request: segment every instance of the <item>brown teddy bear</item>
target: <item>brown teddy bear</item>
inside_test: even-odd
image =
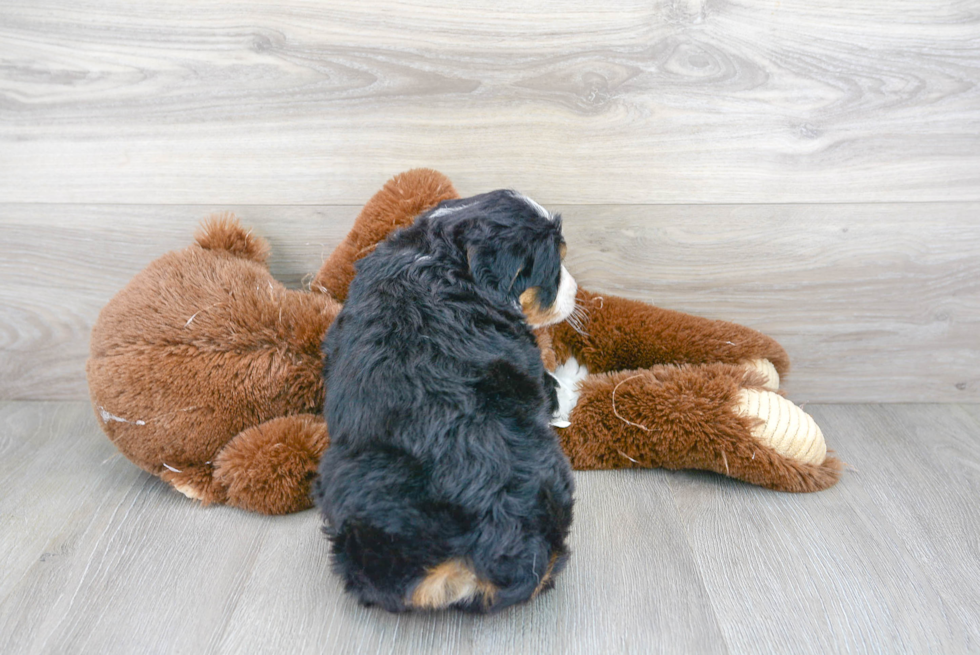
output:
[[[310,490],[320,456],[330,442],[324,421],[321,341],[345,299],[356,261],[392,232],[442,201],[459,196],[449,180],[438,172],[419,168],[396,176],[364,206],[348,236],[324,263],[307,292],[286,289],[272,277],[266,265],[268,246],[229,215],[214,215],[203,224],[194,245],[162,256],[133,278],[102,310],[93,329],[87,372],[93,407],[105,432],[127,458],[191,498],[271,514],[289,513],[311,507]],[[749,328],[661,309],[635,301],[579,290],[577,315],[570,321],[538,332],[545,364],[559,379],[567,415],[555,420],[562,444],[575,469],[654,468],[710,470],[779,491],[818,491],[836,483],[841,462],[827,455],[822,433],[810,417],[776,391],[790,363],[784,350],[773,340]]]

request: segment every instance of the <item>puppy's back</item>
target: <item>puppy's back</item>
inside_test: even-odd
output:
[[[379,450],[351,456],[332,447],[325,455],[315,493],[328,522],[325,531],[331,540],[334,569],[345,581],[345,587],[367,605],[377,604],[390,611],[442,609],[452,607],[479,612],[497,610],[531,598],[549,587],[566,562],[568,554],[564,541],[571,521],[571,480],[553,479],[541,484],[538,480],[505,481],[518,488],[502,490],[487,511],[476,512],[464,503],[447,502],[441,486],[431,484],[431,469],[406,453]],[[457,481],[465,484],[465,472]]]
[[[413,250],[428,237],[423,220],[361,261],[346,304],[325,339],[327,396],[326,412],[332,445],[323,458],[314,496],[326,520],[335,569],[345,580],[346,588],[366,604],[377,604],[391,611],[454,607],[475,611],[496,610],[530,598],[550,586],[567,559],[566,538],[572,518],[572,479],[569,465],[549,424],[549,397],[539,351],[517,305],[491,301],[469,281],[439,268],[448,265],[430,250]]]

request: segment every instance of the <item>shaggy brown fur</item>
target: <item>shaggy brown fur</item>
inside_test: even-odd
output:
[[[789,359],[784,349],[772,339],[752,329],[728,322],[706,319],[606,294],[595,294],[580,288],[576,302],[584,311],[586,327],[578,332],[567,323],[556,325],[552,333],[558,361],[564,361],[573,355],[593,373],[598,373],[648,367],[665,364],[704,364],[716,362],[739,363],[758,358],[770,359],[781,376],[789,371]]]
[[[266,243],[244,231],[232,217],[218,215],[203,226],[196,245],[164,255],[136,276],[102,311],[93,330],[87,372],[94,409],[109,437],[130,460],[187,494],[208,503],[223,502],[264,512],[294,511],[311,505],[295,498],[301,487],[306,489],[326,442],[325,429],[312,436],[307,428],[282,443],[288,447],[297,440],[306,442],[306,464],[271,469],[269,435],[279,425],[265,423],[298,414],[313,415],[318,422],[322,404],[320,341],[341,306],[327,295],[287,290],[273,278],[263,263],[268,250]],[[222,450],[231,442],[236,453],[253,452],[264,455],[249,461]],[[215,467],[224,465],[217,478]]]
[[[94,328],[87,371],[93,405],[104,430],[126,457],[187,495],[208,503],[226,503],[258,512],[280,514],[310,507],[309,486],[320,455],[329,443],[322,417],[321,340],[339,309],[358,260],[395,229],[410,224],[417,215],[458,194],[448,179],[435,171],[420,168],[394,177],[365,205],[348,237],[322,266],[309,292],[289,291],[273,279],[265,265],[269,247],[227,215],[218,215],[201,228],[196,245],[162,256],[140,273],[104,307]],[[801,464],[769,449],[751,436],[751,422],[734,411],[738,389],[760,387],[761,381],[740,364],[767,357],[782,376],[790,365],[785,351],[773,340],[749,328],[687,315],[608,295],[579,290],[579,303],[585,311],[580,333],[566,323],[538,332],[543,358],[549,369],[573,355],[590,370],[569,427],[558,432],[575,469],[639,467],[692,468],[714,471],[758,485],[786,491],[813,491],[832,486],[840,476],[840,463],[830,456],[819,466]]]
[[[250,510],[273,514],[285,514],[308,508],[317,463],[329,444],[326,425],[319,414],[299,414],[274,419],[245,430],[228,443],[216,456],[214,478],[226,491],[228,504]]]
[[[428,169],[415,169],[390,179],[379,192],[375,194],[360,212],[349,234],[324,263],[311,284],[312,289],[328,293],[341,302],[346,301],[348,286],[355,276],[354,263],[374,250],[376,245],[397,229],[410,225],[416,217],[444,200],[459,198],[458,193],[447,177],[436,171]]]
[[[580,400],[570,416],[570,427],[558,431],[564,449],[575,469],[662,468],[708,470],[780,491],[801,492],[818,491],[831,485],[838,480],[841,464],[830,456],[819,466],[804,464],[778,454],[751,437],[751,420],[738,415],[734,410],[739,388],[762,388],[761,380],[738,365],[715,363],[702,365],[656,366],[652,368],[590,375],[583,383]],[[605,439],[595,439],[596,434],[604,435]]]
[[[570,416],[570,427],[557,431],[574,469],[656,468],[709,470],[772,489],[793,492],[819,491],[833,485],[839,478],[842,464],[831,456],[818,466],[802,463],[775,452],[751,436],[752,421],[734,412],[739,389],[763,387],[760,381],[739,364],[759,357],[771,360],[781,377],[789,371],[789,359],[784,349],[769,337],[740,325],[701,318],[626,299],[579,290],[578,303],[585,311],[579,332],[566,323],[553,327],[552,341],[557,361],[563,362],[573,355],[591,371],[581,386],[580,400]]]

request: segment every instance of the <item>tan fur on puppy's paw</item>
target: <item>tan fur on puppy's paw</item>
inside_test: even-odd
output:
[[[497,590],[493,584],[479,578],[470,565],[459,559],[451,559],[429,570],[425,578],[416,586],[408,600],[410,606],[420,609],[445,609],[457,603],[481,597],[485,607],[490,607]]]
[[[736,411],[743,416],[761,419],[762,423],[752,429],[752,435],[762,443],[782,455],[804,463],[819,465],[826,459],[827,448],[822,432],[813,419],[795,404],[773,392],[750,389],[743,389],[740,393]]]
[[[780,384],[780,377],[775,367],[770,360],[762,358],[745,362],[745,367],[760,374],[765,380],[763,387],[770,391],[777,391]]]

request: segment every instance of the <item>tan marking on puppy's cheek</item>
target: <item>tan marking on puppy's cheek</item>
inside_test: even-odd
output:
[[[556,322],[558,317],[554,305],[546,310],[542,308],[538,299],[538,287],[532,287],[523,292],[520,297],[520,302],[522,310],[529,324],[533,327],[542,327]]]
[[[526,290],[520,295],[519,300],[522,310],[530,324],[534,325],[538,321],[534,320],[541,315],[538,299],[538,290],[535,286]]]

